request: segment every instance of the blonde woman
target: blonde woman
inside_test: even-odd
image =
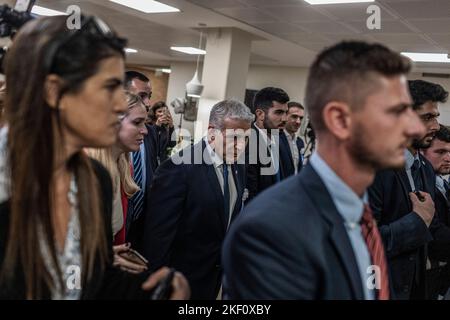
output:
[[[103,149],[87,149],[88,154],[93,158],[99,161],[109,172],[112,178],[113,184],[113,200],[112,229],[114,238],[115,264],[124,270],[133,273],[139,273],[146,270],[147,268],[145,263],[129,256],[130,250],[129,244],[125,244],[125,224],[128,201],[139,189],[131,175],[129,152],[138,151],[140,146],[143,142],[144,137],[147,133],[147,129],[145,125],[146,115],[146,109],[140,97],[126,91],[127,109],[121,118],[117,141],[113,146]]]

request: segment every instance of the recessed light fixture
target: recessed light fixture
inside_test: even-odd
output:
[[[332,4],[339,4],[358,3],[364,3],[373,2],[376,0],[303,0],[306,2],[312,5]]]
[[[138,50],[130,48],[126,48],[125,51],[127,53],[137,53],[138,51]]]
[[[181,11],[179,9],[162,3],[157,1],[151,0],[110,0],[110,1],[142,12],[147,13],[160,13],[177,12]]]
[[[416,62],[425,62],[446,63],[450,63],[450,60],[447,54],[433,53],[422,53],[406,52],[402,52],[401,54],[407,57]]]
[[[52,16],[67,15],[67,13],[58,11],[40,6],[36,5],[35,4],[32,8],[31,13],[41,16]]]
[[[188,54],[195,55],[205,55],[206,53],[206,51],[201,49],[190,47],[170,47],[170,49],[176,51]]]
[[[161,72],[170,74],[171,73],[171,69],[167,68],[163,68],[159,70],[161,71]]]

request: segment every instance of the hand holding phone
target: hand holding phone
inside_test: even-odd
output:
[[[148,264],[148,260],[135,250],[131,248],[125,253],[127,259],[139,264],[144,264],[146,267]]]
[[[172,290],[172,283],[175,273],[175,269],[171,268],[167,276],[160,280],[152,292],[151,295],[150,299],[153,300],[168,300],[171,294]]]

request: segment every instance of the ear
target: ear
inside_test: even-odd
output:
[[[342,102],[330,101],[324,108],[322,114],[325,124],[328,130],[336,137],[341,140],[345,140],[349,138],[351,134],[352,114],[351,110],[348,104]]]
[[[255,110],[256,120],[259,121],[264,121],[265,117],[265,112],[261,109],[257,109]]]
[[[208,126],[208,141],[213,141],[215,140],[216,130],[210,123]]]
[[[56,108],[58,103],[58,98],[60,91],[62,87],[62,79],[58,76],[54,74],[49,74],[46,78],[44,86],[44,98],[48,105],[52,108]]]

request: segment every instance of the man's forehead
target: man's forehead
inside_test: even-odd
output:
[[[272,101],[272,105],[271,109],[274,110],[282,110],[286,111],[288,110],[288,106],[287,103],[280,103],[276,101]]]
[[[449,151],[450,151],[450,142],[443,141],[439,139],[435,138],[433,141],[432,146],[431,146],[434,150],[443,149]]]
[[[140,91],[144,91],[148,92],[151,91],[151,84],[149,80],[149,82],[145,82],[139,79],[135,78],[134,80],[133,78],[132,84]]]
[[[301,114],[305,111],[304,110],[298,107],[291,107],[290,109],[289,107],[288,113],[291,114]]]
[[[437,114],[439,113],[438,102],[428,101],[425,103],[417,109],[417,112],[421,114],[432,113]]]

